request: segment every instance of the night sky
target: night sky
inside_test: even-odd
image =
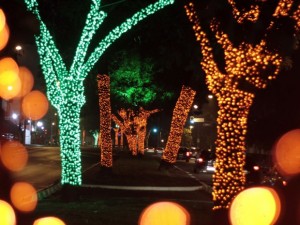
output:
[[[139,50],[143,56],[156,59],[161,67],[161,71],[156,82],[164,86],[166,90],[174,90],[174,98],[168,102],[151,105],[149,109],[164,106],[164,111],[154,116],[150,121],[154,126],[159,124],[165,129],[169,129],[171,114],[182,85],[188,85],[194,88],[197,92],[196,102],[201,105],[205,103],[204,98],[209,93],[205,85],[205,76],[199,64],[201,57],[199,44],[195,40],[192,29],[185,15],[183,7],[185,1],[176,1],[176,4],[172,5],[149,17],[112,45],[102,57],[86,81],[87,91],[87,102],[81,113],[90,119],[90,127],[98,117],[98,103],[95,78],[97,73],[107,73],[108,65],[115,51],[135,48]],[[300,60],[300,52],[298,48],[290,56],[292,63],[292,68],[282,70],[275,81],[269,84],[267,89],[258,91],[249,116],[249,128],[247,142],[250,144],[254,143],[270,149],[275,140],[286,131],[300,127]],[[74,53],[74,48],[77,44],[89,5],[89,1],[78,0],[74,1],[68,0],[63,1],[55,0],[40,0],[42,14],[49,25],[49,29],[54,32],[57,45],[68,64]],[[33,34],[38,32],[37,24],[33,16],[25,12],[25,8],[21,0],[0,0],[0,5],[6,13],[8,24],[11,29],[11,36],[9,44],[1,53],[1,57],[15,54],[12,50],[16,43],[34,44]],[[150,1],[135,1],[131,0],[108,6],[103,9],[113,16],[106,19],[107,23],[95,38],[100,38],[121,21],[143,6]],[[289,48],[288,38],[285,43],[274,41],[278,45]],[[37,71],[36,78],[42,86],[41,74]],[[214,6],[216,10],[222,10],[220,1]],[[112,1],[103,1],[104,6]],[[81,7],[72,7],[78,2]],[[202,1],[204,6],[208,1]],[[133,2],[137,4],[129,6]],[[212,16],[208,12],[206,16]]]

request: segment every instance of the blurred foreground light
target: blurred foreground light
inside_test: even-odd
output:
[[[0,224],[3,225],[15,225],[16,223],[16,218],[15,213],[11,205],[6,202],[2,200],[0,200]]]
[[[2,9],[0,7],[0,31],[3,29],[6,23],[6,18],[4,13]]]
[[[16,182],[11,189],[10,193],[10,197],[13,204],[17,209],[23,212],[29,212],[33,211],[36,207],[38,198],[37,197],[37,193],[35,189],[31,184],[24,182]]]
[[[246,189],[241,192],[236,196],[231,204],[229,212],[229,217],[232,225],[266,225],[275,224],[279,216],[281,208],[281,205],[279,197],[275,190],[267,187],[255,187]]]
[[[40,119],[47,113],[49,105],[48,99],[47,98],[42,92],[35,90],[26,95],[23,100],[22,104],[22,108],[24,115],[32,120],[36,120]]]
[[[141,214],[139,221],[139,225],[189,225],[190,223],[190,216],[188,212],[185,208],[178,204],[173,202],[159,202],[152,204],[145,209],[144,210]]]
[[[0,51],[4,49],[6,46],[8,42],[10,33],[9,28],[6,24],[2,30],[0,30]]]
[[[282,175],[287,176],[292,176],[300,173],[300,129],[296,129],[288,132],[281,137],[276,144],[273,154],[274,164],[278,166],[278,168],[277,168]]]
[[[29,93],[32,89],[34,84],[34,80],[33,76],[31,72],[28,68],[24,67],[20,67],[19,70],[19,76],[21,83],[21,89],[19,93],[16,97],[23,97]]]
[[[26,149],[20,142],[14,141],[6,141],[1,148],[0,156],[2,156],[0,158],[4,166],[9,170],[15,172],[19,171],[23,169],[27,163],[28,159],[28,153]]]
[[[53,217],[45,217],[43,218],[42,218],[35,220],[33,225],[65,225],[65,223],[61,220],[59,218]]]
[[[0,96],[6,100],[13,98],[18,95],[21,89],[21,82],[19,76],[19,68],[16,62],[10,57],[7,57],[0,60]]]

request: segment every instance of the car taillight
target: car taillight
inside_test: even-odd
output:
[[[253,166],[253,170],[256,171],[257,171],[261,168],[260,167],[256,165],[257,166]]]
[[[197,161],[198,163],[202,163],[204,161],[203,158],[198,158]]]

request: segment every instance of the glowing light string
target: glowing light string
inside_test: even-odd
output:
[[[178,152],[180,145],[183,132],[185,123],[189,112],[193,103],[196,92],[189,87],[185,86],[182,86],[181,92],[174,109],[171,123],[171,127],[165,149],[162,156],[162,163],[166,162],[169,164],[174,164],[176,161]]]
[[[100,120],[100,140],[101,140],[100,144],[101,158],[100,156],[101,162],[101,166],[108,168],[110,168],[113,166],[112,149],[111,128],[111,112],[110,91],[110,77],[107,75],[99,75],[97,76],[98,82],[98,92],[99,98]]]
[[[274,52],[269,51],[266,46],[266,42],[263,38],[257,45],[253,45],[243,42],[236,47],[230,41],[228,35],[221,31],[217,22],[213,20],[210,27],[215,34],[217,40],[224,52],[225,58],[225,73],[220,72],[213,56],[213,51],[209,40],[206,34],[202,29],[192,2],[185,7],[188,18],[193,25],[193,28],[197,41],[200,41],[202,57],[201,65],[206,74],[206,81],[208,88],[217,98],[219,108],[217,122],[216,159],[215,167],[216,171],[213,177],[213,193],[214,209],[228,208],[232,200],[236,194],[243,190],[245,183],[245,176],[243,169],[245,162],[245,140],[247,129],[247,119],[255,94],[239,89],[239,83],[243,78],[258,89],[266,88],[268,82],[276,78],[279,72],[282,60],[281,56]],[[285,15],[289,10],[289,1],[280,1],[282,5],[278,5],[277,11],[273,16]],[[291,16],[299,25],[299,5],[298,8]]]
[[[101,0],[92,0],[90,10],[87,16],[85,24],[70,69],[66,68],[65,64],[56,46],[50,33],[42,19],[39,12],[38,0],[24,0],[27,10],[33,13],[39,21],[40,30],[40,34],[36,36],[36,42],[40,58],[40,62],[45,79],[47,88],[47,95],[53,106],[57,108],[59,116],[62,172],[61,179],[61,184],[81,185],[82,181],[81,166],[80,139],[80,131],[79,122],[81,108],[85,102],[84,89],[83,82],[89,72],[105,51],[112,43],[137,24],[148,16],[165,7],[173,3],[175,0],[160,0],[153,4],[149,5],[135,14],[120,25],[110,31],[108,35],[103,39],[99,41],[98,45],[87,59],[86,54],[94,35],[106,17],[106,13],[100,10]]]

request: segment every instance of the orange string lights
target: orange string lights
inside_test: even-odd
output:
[[[189,87],[183,86],[179,97],[176,103],[176,105],[174,109],[171,123],[171,127],[165,150],[164,151],[162,157],[162,161],[172,164],[176,162],[177,154],[180,146],[182,134],[183,132],[185,123],[189,112],[193,103],[196,92]]]
[[[206,34],[202,29],[192,2],[185,6],[187,17],[193,25],[193,28],[196,38],[200,42],[202,57],[201,65],[206,75],[206,81],[208,88],[217,98],[219,108],[217,122],[216,158],[215,169],[215,173],[213,177],[213,193],[214,209],[228,208],[232,200],[236,194],[243,190],[245,182],[245,176],[243,169],[245,162],[245,141],[247,129],[247,119],[255,94],[239,89],[240,80],[245,80],[257,88],[261,89],[267,86],[268,81],[275,79],[277,74],[279,73],[282,57],[276,53],[269,51],[266,46],[266,41],[262,40],[256,45],[243,42],[236,47],[230,41],[228,35],[221,31],[217,22],[214,19],[210,27],[224,52],[225,68],[226,74],[220,71],[217,64],[214,59],[213,50]],[[239,11],[236,7],[234,0],[227,0],[233,8],[234,17],[238,23],[242,23],[246,20],[253,22],[257,20],[260,12],[259,6],[252,6],[250,11]],[[272,17],[285,16],[290,10],[293,1],[289,0],[281,0],[278,5]],[[299,29],[299,5],[298,8],[291,16],[296,22],[296,30]],[[273,21],[270,21],[270,25],[268,29],[272,27]]]
[[[111,112],[110,91],[110,79],[108,75],[99,75],[97,76],[98,82],[98,93],[99,97],[100,119],[100,136],[101,162],[101,166],[109,168],[111,168],[113,163],[112,162],[112,149],[111,128]]]

